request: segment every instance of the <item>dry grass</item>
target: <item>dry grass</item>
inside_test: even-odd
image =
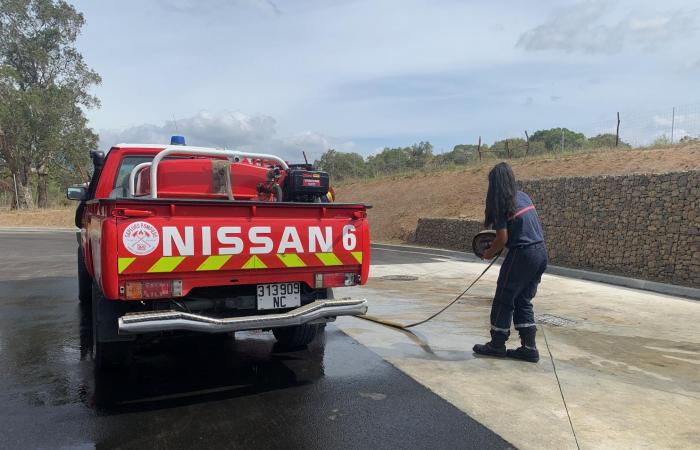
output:
[[[343,183],[335,188],[338,201],[358,201],[374,205],[369,215],[373,239],[385,241],[400,240],[415,228],[418,217],[460,217],[481,218],[483,214],[488,172],[496,160],[487,163],[439,172],[421,173]],[[613,175],[633,173],[659,173],[700,169],[700,146],[696,144],[669,148],[601,151],[595,152],[540,156],[510,161],[517,178],[526,179],[569,176]]]
[[[0,210],[0,226],[9,227],[75,227],[74,223],[75,207],[68,209],[38,209],[17,211],[13,210]]]

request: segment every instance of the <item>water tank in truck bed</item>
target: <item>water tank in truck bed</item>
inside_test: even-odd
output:
[[[266,181],[269,168],[244,161],[231,164],[228,160],[206,159],[183,159],[162,160],[158,167],[158,196],[164,198],[196,198],[227,199],[226,178],[226,171],[230,170],[233,195],[235,200],[254,200],[258,198],[257,185]],[[150,167],[142,170],[137,178],[136,189],[136,196],[142,196],[150,194]]]

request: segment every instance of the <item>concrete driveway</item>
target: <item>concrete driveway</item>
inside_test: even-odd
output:
[[[700,432],[700,302],[592,282],[549,275],[544,276],[535,304],[539,324],[538,343],[542,360],[537,364],[501,359],[477,357],[471,351],[472,344],[488,340],[488,314],[498,272],[496,266],[460,302],[441,316],[406,333],[354,318],[338,319],[339,328],[436,393],[520,448],[678,448],[698,448]],[[363,295],[370,300],[370,314],[406,323],[424,318],[451,300],[484,269],[485,263],[471,261],[457,253],[384,246],[373,254],[391,252],[395,260],[391,263],[372,266],[370,281],[366,287],[345,289],[335,295]],[[396,281],[394,275],[417,277],[412,281]],[[514,332],[508,345],[515,346],[519,340]],[[554,363],[561,387],[560,391],[554,369]]]

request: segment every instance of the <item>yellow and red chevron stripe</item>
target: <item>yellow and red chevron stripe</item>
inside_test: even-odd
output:
[[[344,266],[354,266],[362,263],[362,252],[351,252],[295,253],[254,255],[227,255],[193,256],[143,257],[118,257],[118,274],[161,273],[207,271],[245,270],[254,269],[281,268]]]

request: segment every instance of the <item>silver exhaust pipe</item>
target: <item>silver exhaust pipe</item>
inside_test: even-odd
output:
[[[119,334],[138,334],[154,332],[177,330],[183,330],[210,333],[215,333],[284,327],[299,325],[322,319],[333,318],[337,316],[356,315],[364,315],[367,310],[367,301],[363,299],[328,299],[316,301],[284,313],[224,318],[217,318],[179,311],[160,311],[129,313],[119,318],[118,323]]]

